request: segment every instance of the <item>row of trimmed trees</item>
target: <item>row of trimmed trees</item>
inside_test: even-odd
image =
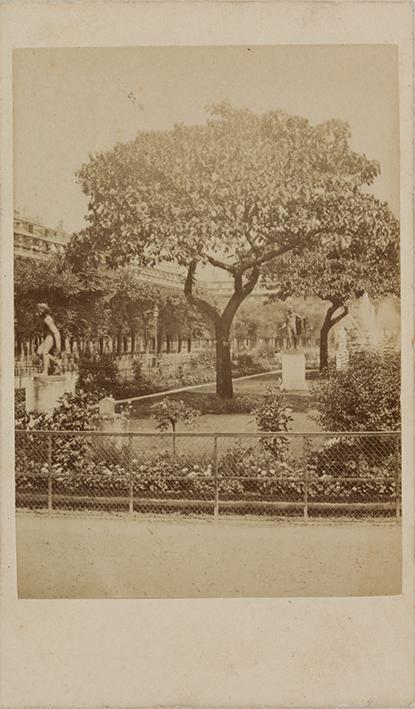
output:
[[[123,351],[123,341],[128,336],[134,351],[136,335],[140,334],[145,352],[150,348],[150,340],[155,336],[154,305],[158,308],[158,339],[159,349],[164,339],[168,343],[174,337],[183,342],[206,335],[206,327],[198,312],[191,308],[182,294],[176,290],[143,283],[137,269],[126,266],[113,271],[104,268],[90,269],[83,276],[75,273],[66,258],[54,257],[44,261],[36,261],[19,257],[15,259],[14,270],[15,333],[18,351],[21,343],[35,339],[39,332],[39,325],[35,315],[37,302],[46,302],[50,306],[57,325],[63,337],[79,342],[89,340],[97,342],[104,337],[111,337],[115,344],[115,352],[120,355]]]

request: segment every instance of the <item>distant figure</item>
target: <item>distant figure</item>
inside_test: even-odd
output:
[[[61,341],[60,334],[51,315],[51,312],[47,304],[43,303],[39,303],[37,306],[37,316],[42,323],[44,338],[36,353],[43,358],[43,374],[48,376],[51,362],[59,370],[60,366],[57,360],[61,352]]]
[[[286,328],[287,334],[288,348],[296,350],[297,348],[298,337],[301,333],[304,321],[304,320],[301,316],[289,309],[285,317],[284,327]]]

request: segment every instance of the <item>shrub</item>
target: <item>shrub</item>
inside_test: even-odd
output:
[[[256,350],[253,352],[243,352],[234,355],[232,363],[232,371],[233,377],[240,377],[272,370],[275,366],[274,357],[274,353],[266,350]]]
[[[61,436],[52,436],[52,454],[50,459],[48,449],[48,440],[47,436],[20,434],[16,431],[18,443],[16,459],[16,472],[29,472],[40,463],[46,471],[46,465],[51,463],[56,466],[82,466],[89,453],[90,443],[87,437],[74,435]],[[95,398],[89,393],[81,391],[75,394],[66,393],[59,400],[57,405],[51,412],[45,413],[32,411],[26,413],[16,421],[16,428],[28,431],[42,430],[69,431],[92,431],[96,429],[96,424],[99,417],[91,411],[90,406],[96,402]]]
[[[288,426],[292,419],[286,402],[279,389],[267,387],[266,394],[260,404],[254,408],[252,412],[259,430],[265,432],[271,432],[288,431]],[[288,440],[280,436],[278,437],[268,437],[263,439],[263,446],[269,451],[279,460],[288,447]]]
[[[170,426],[173,432],[175,432],[177,423],[182,422],[186,425],[191,425],[200,414],[200,411],[186,404],[182,400],[178,401],[166,398],[165,398],[151,407],[152,417],[157,423],[157,429],[163,431],[168,430]]]
[[[110,394],[115,400],[122,399],[126,399],[138,397],[147,394],[153,393],[151,386],[145,386],[137,384],[136,382],[120,381],[116,385],[112,387]]]
[[[260,398],[247,395],[235,395],[230,399],[223,399],[214,394],[203,394],[200,399],[201,407],[203,413],[218,414],[250,414],[254,408],[258,405],[261,400]]]
[[[16,420],[16,425],[17,429],[32,430],[95,430],[97,426],[98,415],[91,412],[91,408],[98,400],[94,395],[86,391],[79,390],[76,394],[66,393],[58,400],[57,404],[53,410],[49,412],[38,412],[36,411],[24,412],[23,416]]]
[[[190,369],[201,369],[210,371],[215,372],[216,368],[216,356],[214,350],[206,349],[202,351],[192,354],[189,360],[189,364],[188,365]]]
[[[400,356],[396,353],[381,354],[371,351],[352,354],[347,368],[331,372],[327,380],[320,382],[314,386],[313,392],[319,412],[319,423],[327,430],[339,431],[368,430],[398,430],[400,426]]]
[[[250,414],[255,406],[261,401],[261,397],[254,397],[247,395],[236,395],[231,399],[222,399],[215,394],[196,391],[184,391],[179,393],[168,395],[169,400],[183,401],[190,406],[198,409],[201,415],[208,414]]]
[[[79,374],[77,386],[81,390],[90,392],[99,398],[111,394],[119,381],[119,374],[115,359],[113,354],[83,354],[79,361]]]

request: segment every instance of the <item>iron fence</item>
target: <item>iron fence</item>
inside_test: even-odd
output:
[[[16,507],[33,509],[124,511],[131,513],[201,515],[252,517],[348,518],[401,518],[400,437],[399,432],[249,433],[112,433],[93,431],[18,431],[15,436]]]

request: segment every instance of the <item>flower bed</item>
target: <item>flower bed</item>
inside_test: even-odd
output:
[[[17,456],[16,467],[17,492],[45,492],[45,480],[52,478],[53,494],[116,497],[132,494],[142,499],[213,500],[215,492],[215,474],[212,461],[207,460],[205,456],[160,454],[144,455],[135,458],[126,450],[118,450],[120,463],[105,459],[108,455],[108,448],[100,450],[88,448],[85,443],[83,460],[70,458],[70,462],[53,462],[51,466],[29,460],[27,456]],[[309,502],[393,502],[396,495],[396,475],[391,460],[386,460],[384,466],[365,467],[364,474],[332,475],[329,468],[319,471],[315,463],[316,452],[311,453],[306,465],[296,465],[288,460],[276,460],[272,453],[259,445],[254,449],[235,448],[219,458],[217,473],[219,498],[224,501],[235,500],[301,502],[304,498],[306,484]]]

